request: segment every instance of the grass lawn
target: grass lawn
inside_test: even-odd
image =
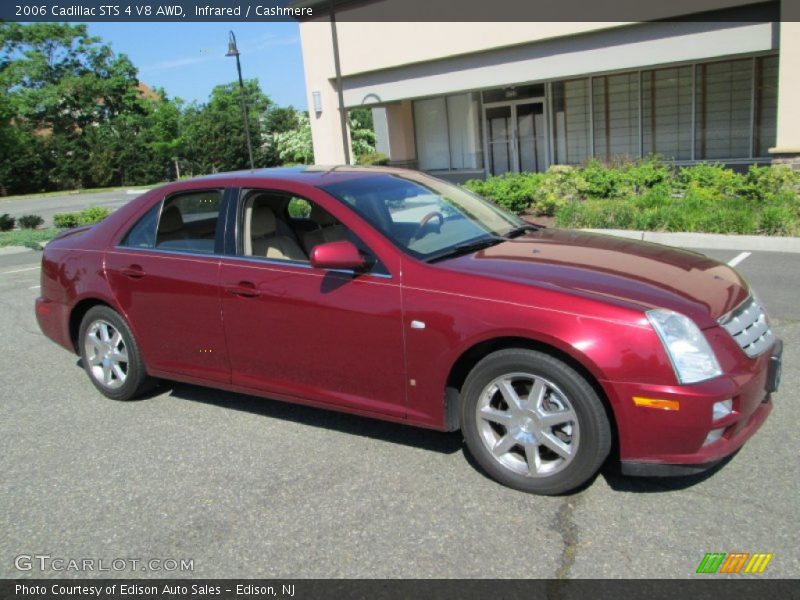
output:
[[[57,228],[48,228],[44,229],[24,229],[0,232],[0,246],[25,246],[37,250],[41,249],[40,242],[48,241],[57,235],[62,230]]]

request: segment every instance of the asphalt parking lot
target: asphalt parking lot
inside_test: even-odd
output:
[[[126,403],[111,402],[96,392],[73,356],[43,337],[34,321],[33,302],[39,287],[38,253],[0,257],[0,407],[0,459],[3,473],[0,519],[0,577],[102,576],[467,578],[627,577],[690,578],[706,552],[767,552],[775,555],[762,577],[800,577],[800,516],[797,432],[800,425],[800,302],[800,254],[753,253],[738,264],[771,312],[774,328],[785,344],[783,379],[774,412],[760,432],[725,466],[705,476],[663,480],[623,478],[608,470],[581,492],[560,498],[535,497],[507,489],[486,478],[466,459],[460,435],[439,433],[181,384],[163,388],[147,399]],[[16,570],[15,557],[24,554],[68,558],[192,559],[192,572],[137,571],[66,573]],[[713,256],[727,262],[740,254],[734,251],[712,251]]]

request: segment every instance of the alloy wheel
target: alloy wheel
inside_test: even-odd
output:
[[[482,391],[476,407],[476,420],[480,438],[494,460],[504,467],[518,474],[534,478],[551,476],[565,469],[577,454],[580,433],[578,420],[574,409],[567,396],[553,383],[539,376],[527,373],[510,373],[494,379]]]
[[[100,319],[92,322],[87,329],[84,340],[85,352],[89,365],[92,377],[101,385],[110,389],[118,389],[125,383],[128,373],[128,351],[121,333],[112,324],[107,321]]]

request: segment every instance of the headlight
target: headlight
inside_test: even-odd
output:
[[[689,317],[673,311],[662,309],[646,311],[646,316],[658,335],[670,359],[679,382],[685,384],[700,382],[720,375],[722,372],[716,357],[703,334],[694,322]]]

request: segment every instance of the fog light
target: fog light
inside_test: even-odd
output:
[[[722,401],[713,403],[712,420],[714,421],[718,421],[726,417],[732,413],[732,399]]]
[[[703,444],[704,447],[713,443],[719,440],[722,436],[726,428],[719,428],[710,431],[707,436]]]

